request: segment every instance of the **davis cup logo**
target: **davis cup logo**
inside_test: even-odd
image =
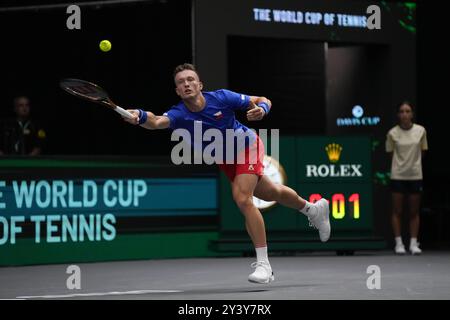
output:
[[[364,116],[364,108],[360,105],[355,105],[352,109],[352,116],[354,117],[349,117],[337,118],[336,123],[337,126],[340,127],[345,126],[343,127],[364,126],[376,126],[380,124],[382,119],[378,116]]]

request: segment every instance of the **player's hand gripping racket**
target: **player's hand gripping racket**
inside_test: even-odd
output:
[[[93,83],[86,81],[78,79],[62,79],[60,83],[61,88],[71,94],[89,101],[98,103],[108,107],[117,112],[124,117],[131,119],[135,118],[131,113],[120,107],[111,101],[106,91],[97,85]]]

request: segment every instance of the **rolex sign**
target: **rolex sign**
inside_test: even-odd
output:
[[[371,162],[371,157],[370,142],[368,137],[306,137],[298,139],[299,148],[299,152],[298,156],[300,173],[300,181],[307,182],[323,182],[328,181],[355,182],[359,181],[361,182],[370,180]]]

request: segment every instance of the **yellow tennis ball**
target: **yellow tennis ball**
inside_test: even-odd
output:
[[[111,50],[111,46],[112,46],[110,41],[106,40],[102,40],[99,45],[100,49],[104,52],[107,52]]]

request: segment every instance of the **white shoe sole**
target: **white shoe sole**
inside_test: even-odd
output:
[[[262,284],[266,284],[271,282],[274,281],[274,275],[273,275],[268,278],[269,279],[263,280],[253,279],[249,277],[248,280],[249,282],[253,283]]]

